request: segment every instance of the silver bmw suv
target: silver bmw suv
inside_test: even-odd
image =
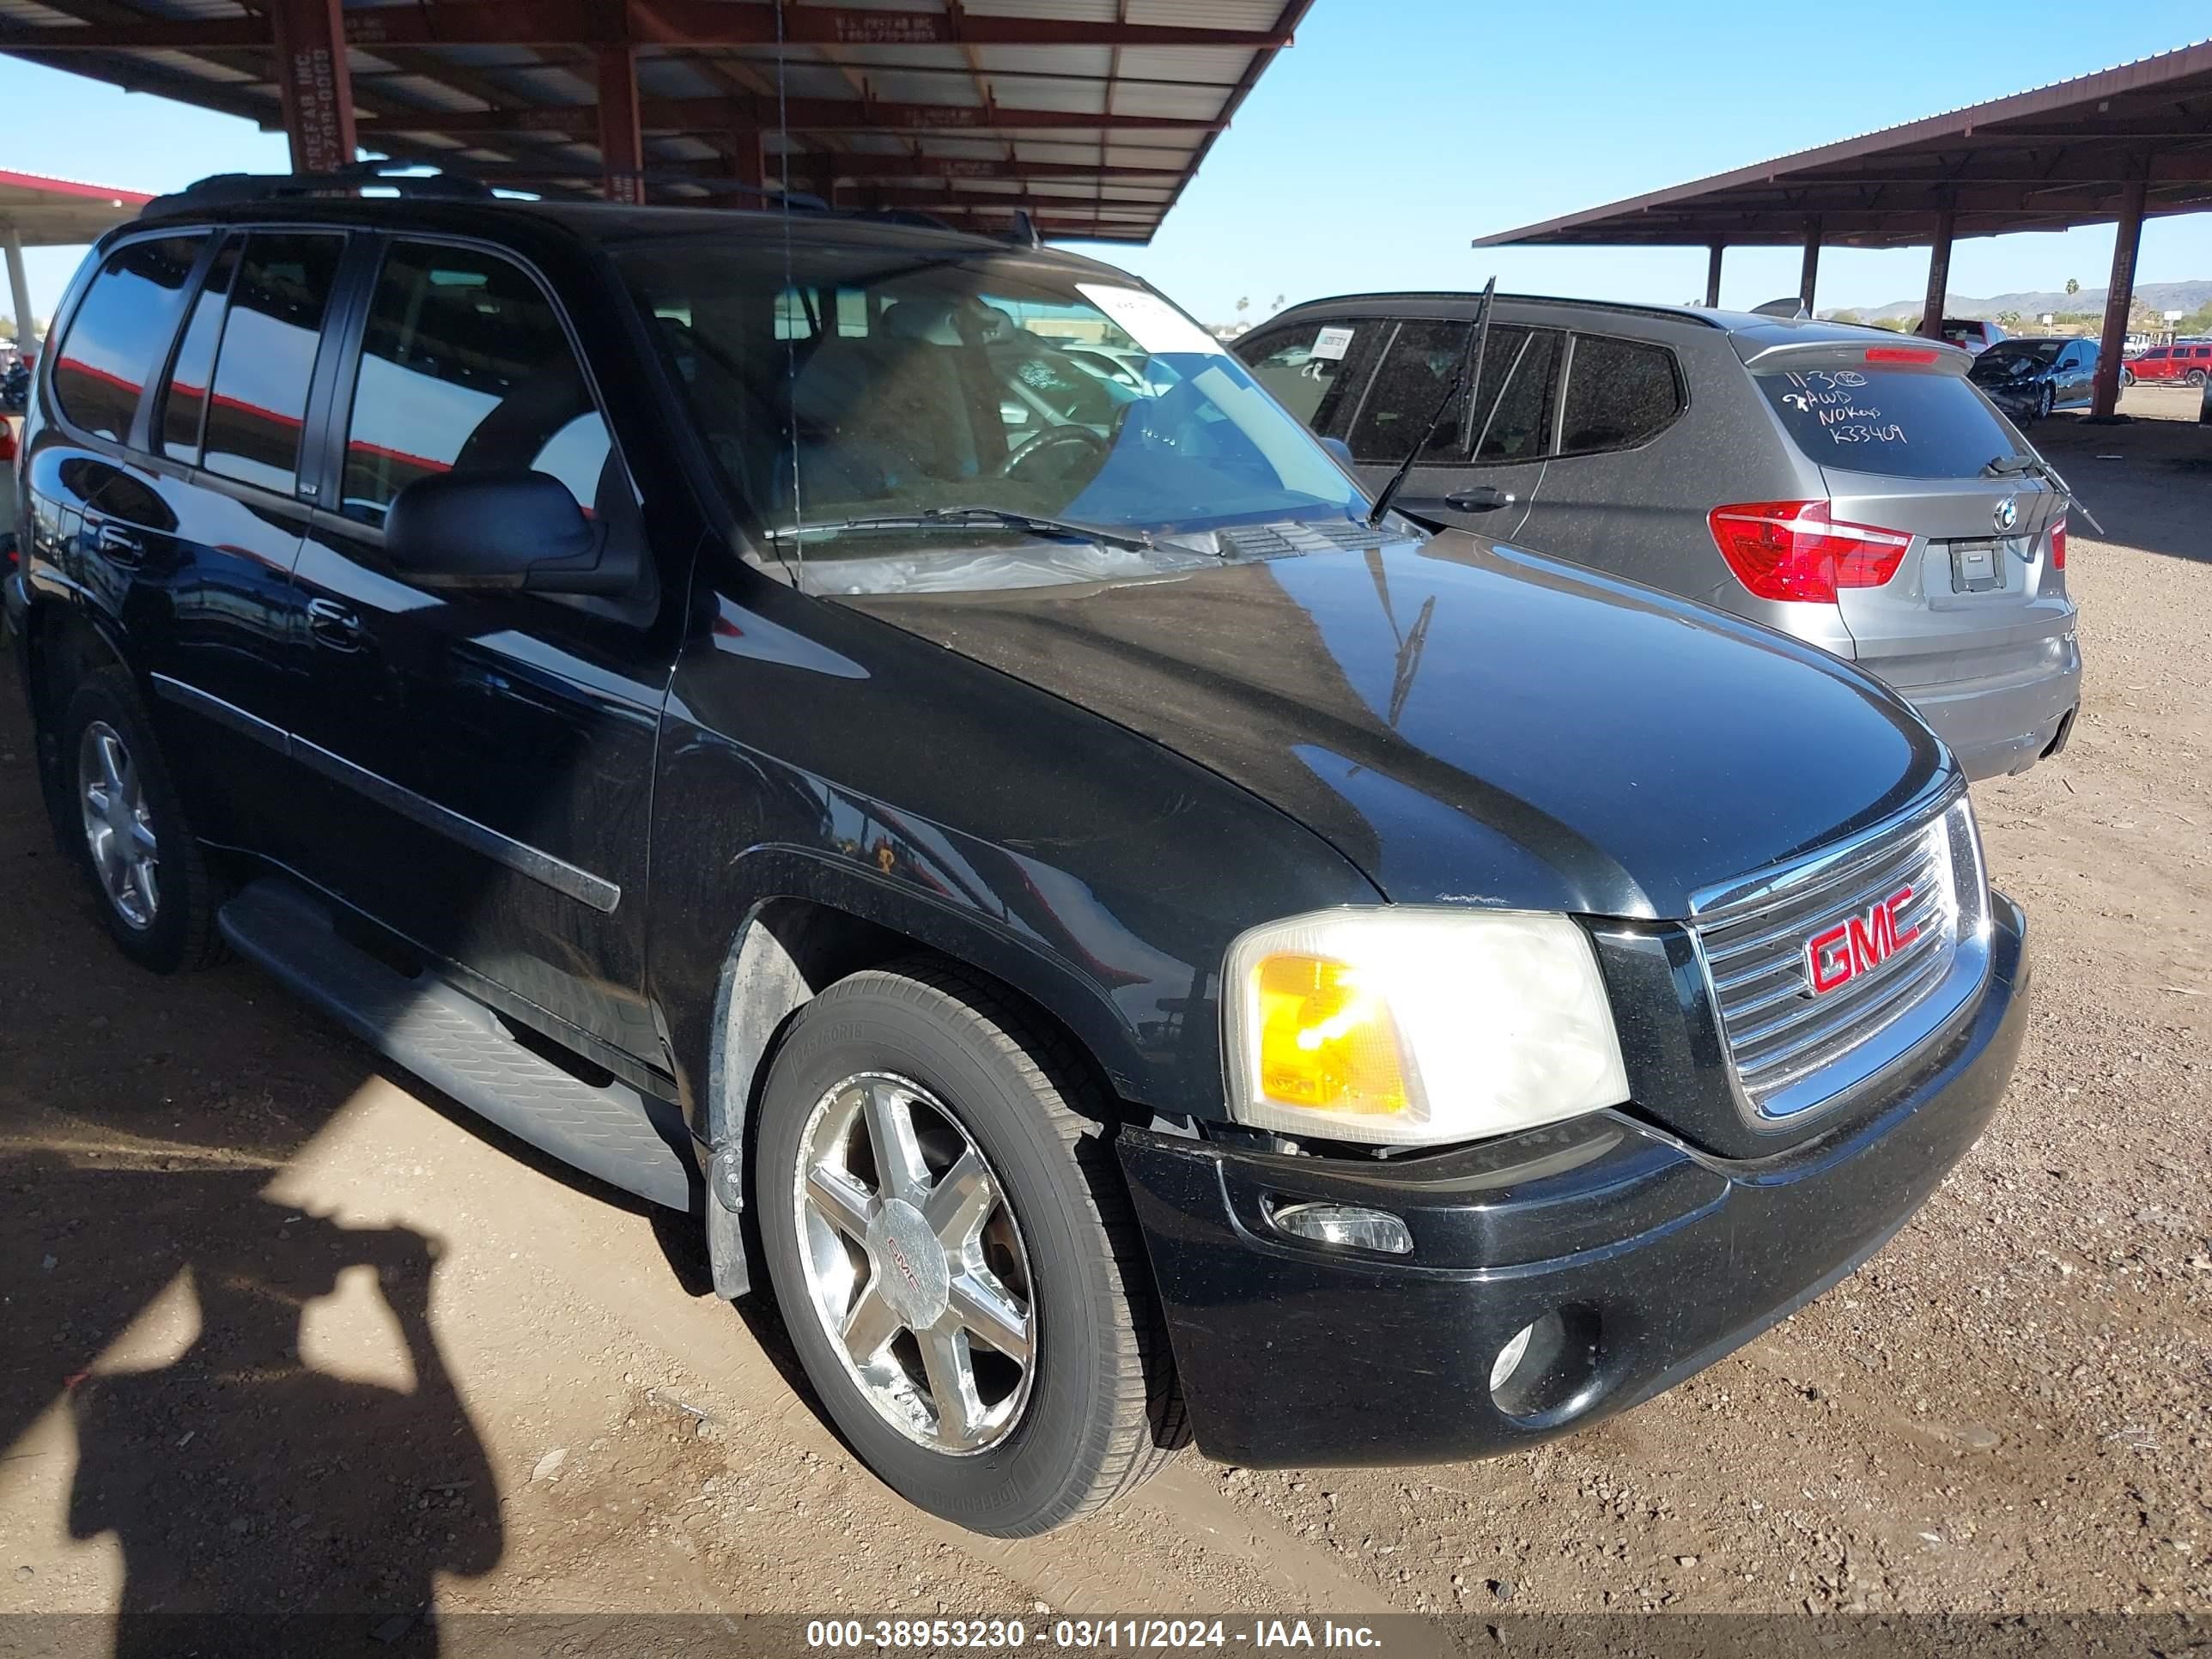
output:
[[[1855,660],[1906,697],[1977,778],[2021,771],[2063,748],[2079,707],[2081,668],[2075,609],[2064,586],[2068,500],[2024,437],[1966,378],[1972,359],[1961,349],[1862,327],[1712,310],[1503,296],[1496,299],[1477,392],[1438,429],[1397,501],[1403,510],[1585,564],[1737,613]],[[1234,349],[1262,382],[1376,487],[1395,470],[1457,371],[1478,296],[1456,293],[1347,296],[1297,306],[1237,341]]]

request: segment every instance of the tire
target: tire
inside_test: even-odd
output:
[[[753,1187],[762,1242],[777,1305],[809,1378],[846,1441],[879,1478],[917,1506],[979,1534],[1033,1536],[1101,1509],[1163,1467],[1187,1432],[1146,1261],[1111,1144],[1099,1127],[1104,1101],[1071,1046],[994,986],[931,958],[858,974],[831,987],[796,1013],[773,1060],[759,1108]],[[901,1184],[878,1168],[878,1111],[904,1111],[934,1197],[954,1190],[953,1163],[978,1154],[999,1194],[972,1236],[989,1261],[981,1275],[942,1244],[919,1207],[896,1212],[884,1194]],[[942,1323],[982,1303],[959,1297],[981,1279],[1006,1315],[1019,1310],[1030,1358],[1024,1369],[977,1337],[988,1319],[945,1337]],[[855,1163],[843,1191],[872,1203],[867,1243],[855,1236],[858,1210],[833,1223],[802,1176],[829,1158]],[[922,1347],[945,1363],[965,1358],[974,1386],[954,1392],[977,1408],[955,1422]],[[858,1314],[891,1335],[854,1360],[838,1332]]]
[[[76,860],[89,884],[104,923],[118,949],[137,963],[159,974],[195,969],[222,959],[224,953],[214,924],[216,890],[127,671],[118,666],[98,670],[79,683],[69,700],[61,725],[60,793],[67,809],[63,824]],[[95,846],[102,823],[117,841],[149,854],[134,860],[148,872],[143,886],[128,879],[111,884]],[[102,777],[98,800],[113,806],[101,823],[89,781],[97,772]],[[134,823],[150,838],[150,848],[127,826]],[[111,785],[119,773],[125,787],[118,796]]]
[[[2035,417],[2039,420],[2049,418],[2053,412],[2055,403],[2054,388],[2046,381],[2040,389]]]
[[[2205,385],[2208,377],[2206,371],[2200,369],[2190,369],[2185,376],[2186,383],[2192,387],[2200,388]]]

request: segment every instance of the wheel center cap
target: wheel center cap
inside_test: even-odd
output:
[[[867,1248],[883,1296],[903,1323],[916,1330],[933,1326],[946,1310],[949,1289],[949,1269],[944,1249],[920,1211],[904,1200],[894,1200],[884,1205],[867,1231]]]

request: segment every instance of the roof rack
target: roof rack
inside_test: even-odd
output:
[[[491,185],[465,174],[441,172],[422,173],[422,162],[404,160],[376,159],[355,162],[327,173],[283,174],[224,173],[203,178],[179,191],[155,198],[142,208],[140,217],[300,197],[357,194],[365,189],[389,190],[405,197],[480,200],[494,197]]]

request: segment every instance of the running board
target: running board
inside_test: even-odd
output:
[[[389,1057],[459,1103],[539,1149],[628,1193],[672,1209],[693,1209],[700,1183],[679,1108],[617,1082],[593,1087],[519,1043],[494,1011],[428,972],[410,980],[337,935],[324,903],[289,881],[266,877],[251,883],[222,907],[216,921],[230,946]]]

